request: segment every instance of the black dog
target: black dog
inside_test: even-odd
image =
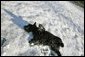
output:
[[[25,31],[30,32],[32,32],[34,37],[33,38],[30,42],[29,40],[30,45],[32,43],[37,44],[41,44],[51,46],[49,47],[59,55],[57,56],[61,56],[61,53],[59,51],[60,46],[63,47],[64,47],[64,45],[62,41],[59,37],[55,36],[49,32],[44,30],[46,29],[40,24],[39,23],[39,27],[36,26],[36,22],[32,25],[33,24],[29,24],[25,26],[24,27]]]

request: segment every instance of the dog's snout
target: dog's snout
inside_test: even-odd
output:
[[[27,26],[24,26],[24,28],[27,28]]]
[[[24,29],[27,30],[28,30],[28,26],[24,26]]]

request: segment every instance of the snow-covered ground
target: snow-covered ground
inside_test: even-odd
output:
[[[23,26],[29,23],[34,24],[32,23],[37,22],[37,27],[40,23],[41,24],[45,27],[46,30],[59,37],[62,39],[65,45],[65,47],[60,49],[61,54],[64,56],[84,56],[84,10],[81,10],[83,9],[67,1],[9,1],[11,2],[7,1],[1,1],[1,37],[6,39],[2,46],[1,47],[1,56],[53,56],[50,53],[51,50],[50,50],[48,46],[38,45],[32,46],[32,47],[30,46],[28,41],[33,37],[32,32],[28,33],[23,30]]]

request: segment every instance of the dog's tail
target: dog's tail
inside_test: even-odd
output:
[[[64,47],[64,44],[62,43],[60,43],[61,47]]]
[[[58,45],[62,47],[64,47],[64,42],[63,44],[62,38],[61,40],[58,36],[56,39],[57,43],[56,41],[57,45]]]

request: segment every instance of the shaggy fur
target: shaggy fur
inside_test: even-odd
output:
[[[63,47],[64,47],[64,45],[62,41],[59,37],[55,36],[49,32],[44,30],[46,29],[40,24],[39,23],[39,27],[36,26],[36,22],[32,25],[33,24],[29,24],[25,26],[24,27],[25,31],[30,32],[32,32],[34,37],[32,37],[34,38],[30,40],[32,41],[29,41],[30,44],[33,43],[36,45],[37,44],[41,44],[51,46],[49,47],[59,55],[57,56],[61,56],[61,53],[59,51],[60,46]]]

